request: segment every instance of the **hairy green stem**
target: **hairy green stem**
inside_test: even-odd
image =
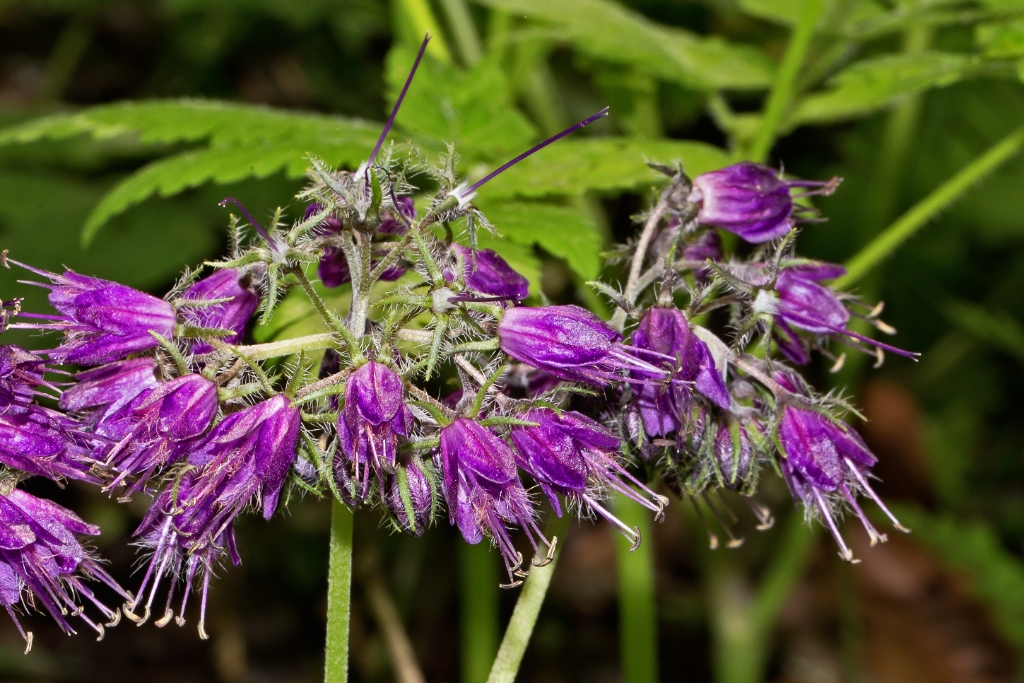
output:
[[[499,628],[499,603],[500,595],[498,585],[500,578],[496,555],[486,543],[472,545],[458,542],[460,600],[461,679],[463,683],[484,683],[487,679],[490,669],[498,650]]]
[[[524,583],[486,683],[512,683],[515,679],[530,639],[557,564],[558,556],[561,550],[559,545],[552,561],[544,567],[532,567],[529,576]],[[568,515],[554,519],[549,523],[548,532],[558,537],[563,537],[568,527]]]
[[[767,160],[781,123],[791,104],[795,90],[795,85],[815,31],[823,12],[825,0],[804,0],[803,10],[794,30],[769,95],[758,131],[747,156],[753,161],[762,163]]]
[[[658,635],[655,596],[655,572],[651,512],[632,500],[620,495],[615,498],[615,514],[628,526],[639,529],[643,542],[631,552],[632,542],[616,532],[618,581],[621,678],[624,683],[648,683],[658,680]]]
[[[858,281],[872,269],[883,261],[931,219],[958,199],[975,184],[1019,152],[1024,144],[1024,125],[997,143],[916,204],[887,228],[846,263],[847,273],[833,284],[837,288],[848,287]]]
[[[327,632],[325,652],[325,683],[343,683],[347,682],[352,568],[353,513],[337,499],[332,504],[332,513],[328,584]]]
[[[254,345],[230,347],[245,355],[250,360],[264,360],[296,354],[305,351],[316,351],[330,348],[341,349],[342,345],[334,334],[328,333],[322,333],[313,335]]]

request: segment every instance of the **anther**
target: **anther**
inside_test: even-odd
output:
[[[517,580],[519,581],[514,581],[507,584],[501,583],[499,584],[499,588],[506,589],[512,589],[517,587],[523,584],[523,580]]]
[[[639,527],[635,526],[633,529],[635,535],[635,539],[632,545],[629,550],[629,552],[633,552],[637,550],[640,546],[642,542],[642,536],[641,531]]]
[[[97,642],[102,641],[105,636],[105,629],[103,625],[97,625],[97,629],[98,635],[96,639]]]
[[[835,361],[831,368],[830,368],[829,372],[833,374],[838,373],[842,369],[845,364],[846,358],[846,354],[844,351]]]
[[[201,620],[197,627],[198,634],[201,640],[208,640],[209,636],[205,630],[204,624]]]
[[[160,628],[164,627],[170,622],[174,615],[172,610],[169,608],[167,608],[163,616],[158,620],[154,622],[154,625]]]
[[[28,655],[32,648],[34,637],[33,632],[29,631],[26,634],[26,647],[24,651],[24,654]],[[7,252],[5,249],[0,256],[0,258],[5,259]],[[4,260],[3,265],[7,268],[6,263]]]
[[[116,627],[119,624],[122,617],[121,612],[115,610],[112,617],[110,621],[104,625],[110,628]]]

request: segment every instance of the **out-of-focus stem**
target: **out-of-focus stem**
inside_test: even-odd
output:
[[[470,12],[464,0],[442,0],[441,4],[447,16],[448,22],[455,40],[455,46],[463,63],[469,66],[476,64],[482,57],[483,52],[480,40]]]
[[[498,650],[499,628],[499,570],[497,564],[497,556],[488,545],[483,543],[474,545],[458,542],[459,579],[461,592],[460,599],[461,679],[462,683],[485,683]]]
[[[351,592],[353,512],[337,500],[332,502],[332,514],[328,582],[327,634],[325,652],[325,683],[343,683],[347,682]]]
[[[804,7],[798,22],[795,27],[783,59],[769,95],[758,131],[748,155],[751,160],[762,163],[767,160],[783,118],[790,107],[795,89],[795,85],[825,4],[825,0],[804,0]]]
[[[365,579],[366,596],[370,608],[387,645],[395,676],[397,683],[426,683],[426,680],[417,662],[413,648],[398,611],[391,596],[380,579],[375,576]]]
[[[406,37],[415,37],[416,45],[425,34],[429,33],[432,39],[427,52],[440,61],[446,63],[451,62],[451,53],[446,40],[440,29],[440,25],[428,0],[395,0],[393,7],[404,14],[409,25]]]
[[[530,575],[524,583],[486,683],[513,683],[530,639],[554,572],[562,546],[558,546],[553,560],[544,567],[531,567]],[[547,533],[563,539],[568,526],[568,515],[561,518],[555,518],[548,524]]]
[[[643,540],[637,549],[631,552],[632,543],[616,532],[619,603],[620,658],[621,676],[624,683],[648,683],[658,680],[658,635],[655,596],[655,573],[651,512],[637,503],[623,496],[617,496],[615,500],[616,515],[628,526],[639,528]]]

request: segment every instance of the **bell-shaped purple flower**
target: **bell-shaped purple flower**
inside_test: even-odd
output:
[[[668,373],[636,357],[636,349],[622,344],[622,336],[593,313],[575,305],[536,307],[516,307],[506,310],[496,330],[501,350],[514,359],[564,380],[583,382],[600,386],[612,381],[626,379],[618,373],[625,370],[639,369],[649,373],[650,377],[665,377]]]
[[[416,536],[420,536],[431,522],[435,508],[435,489],[434,474],[425,470],[429,464],[413,459],[396,470],[395,474],[386,476],[383,498],[396,524],[401,530],[409,532]]]
[[[159,470],[178,461],[192,449],[200,438],[210,427],[217,413],[218,405],[218,388],[215,383],[197,374],[191,374],[162,383],[151,391],[140,401],[133,401],[129,419],[133,424],[126,434],[104,454],[104,464],[116,471],[117,477],[104,488],[110,490],[122,485],[128,477],[138,477],[131,490],[137,490]]]
[[[350,281],[351,277],[347,260],[341,248],[336,246],[327,246],[318,264],[318,276],[325,287],[334,288]],[[377,229],[378,233],[389,235],[400,235],[405,233],[407,229],[406,223],[393,210],[386,213]],[[413,221],[417,218],[414,202],[410,196],[397,197],[397,210],[406,220]],[[330,216],[321,224],[320,233],[326,235],[339,233],[343,227],[338,217]],[[381,280],[392,281],[399,279],[408,270],[403,266],[396,264],[386,269],[381,276]],[[305,210],[307,219],[323,208],[314,203]]]
[[[260,298],[253,286],[253,272],[226,268],[217,271],[191,285],[181,296],[182,301],[210,301],[226,300],[219,303],[197,306],[184,305],[184,318],[187,323],[196,327],[229,330],[231,334],[220,339],[227,343],[234,344],[241,341],[249,321],[259,306]],[[209,353],[214,348],[205,342],[199,341],[193,345],[192,351],[197,354]]]
[[[133,423],[131,417],[134,403],[140,403],[159,383],[155,374],[155,360],[149,356],[112,363],[82,371],[75,376],[76,383],[62,393],[59,404],[60,410],[81,413],[85,424],[91,427],[94,433],[112,442],[122,439],[130,430]]]
[[[155,348],[159,345],[151,331],[169,339],[173,336],[176,318],[173,308],[168,302],[118,283],[82,275],[69,270],[60,275],[32,268],[19,263],[23,267],[50,280],[51,284],[40,284],[50,290],[49,302],[61,314],[57,316],[43,316],[21,313],[21,317],[31,317],[49,321],[44,323],[20,323],[11,327],[54,330],[63,332],[65,337],[59,348],[46,352],[51,360],[61,363],[84,365],[97,365],[119,360],[130,354]]]
[[[185,593],[179,613],[179,624],[183,622],[185,602],[200,569],[203,583],[199,630],[204,638],[206,597],[212,572],[222,554],[227,552],[236,565],[240,562],[234,543],[233,520],[244,510],[252,506],[260,508],[264,519],[269,519],[275,511],[288,473],[294,462],[300,430],[300,410],[283,395],[277,395],[251,407],[227,416],[192,449],[186,460],[191,467],[159,494],[135,534],[143,545],[152,549],[153,554],[136,598],[125,608],[128,617],[140,622],[148,618],[160,582],[163,577],[186,577]],[[161,626],[172,618],[173,586],[169,591]],[[145,598],[145,613],[140,617],[133,614]]]
[[[628,472],[617,460],[615,455],[620,447],[619,438],[597,422],[577,412],[536,408],[518,417],[537,426],[512,426],[511,437],[516,449],[516,464],[531,475],[547,496],[559,517],[563,513],[556,493],[560,493],[604,518],[615,526],[636,545],[641,541],[639,530],[629,528],[600,503],[607,491],[615,491],[650,509],[660,518],[667,500],[651,491]]]
[[[440,431],[440,468],[443,473],[443,492],[448,505],[450,522],[457,525],[466,543],[477,544],[486,536],[490,537],[500,551],[508,573],[511,587],[522,582],[514,577],[526,575],[522,568],[522,556],[514,547],[507,524],[518,525],[524,532],[536,552],[540,555],[539,544],[547,545],[549,557],[554,550],[537,525],[533,507],[519,477],[512,448],[486,427],[471,419],[460,417]]]
[[[351,375],[345,387],[345,404],[340,413],[337,426],[341,447],[334,460],[334,473],[336,485],[346,502],[353,506],[361,504],[369,493],[371,471],[381,478],[387,473],[395,473],[397,461],[398,436],[407,437],[413,425],[413,416],[403,400],[403,382],[400,376],[388,367],[375,361],[369,361]]]
[[[0,345],[0,413],[13,404],[28,405],[38,393],[37,387],[44,386],[45,363],[37,356],[15,345]]]
[[[695,392],[717,406],[727,410],[731,399],[723,378],[706,344],[696,336],[683,312],[673,308],[651,308],[631,335],[634,347],[659,354],[662,358],[652,362],[672,372],[674,380],[671,384],[643,383],[634,386],[637,407],[647,435],[653,437],[666,435],[679,429],[689,415],[692,396]],[[644,370],[632,370],[633,376],[639,379],[658,379]]]
[[[505,299],[518,302],[528,297],[529,281],[517,272],[497,253],[489,249],[472,250],[454,243],[451,250],[463,261],[465,283],[470,290],[499,299]]]
[[[840,548],[840,557],[853,562],[853,554],[840,535],[834,517],[836,507],[847,505],[854,511],[868,532],[872,545],[886,540],[886,536],[878,532],[864,514],[856,499],[857,494],[866,495],[874,501],[901,531],[906,531],[882,502],[869,484],[870,470],[877,460],[857,433],[847,424],[820,411],[784,402],[777,430],[777,439],[782,451],[781,468],[794,499],[802,502],[807,510],[817,510]],[[778,372],[774,378],[782,387],[798,396],[808,397],[803,383],[793,374]]]
[[[91,458],[87,437],[78,431],[79,425],[60,413],[35,405],[25,406],[13,405],[0,415],[0,463],[23,472],[56,480],[67,478],[96,482],[95,477],[90,474]]]
[[[757,423],[745,424],[735,417],[729,416],[718,425],[713,448],[715,460],[724,486],[731,490],[742,490],[749,480],[755,463],[755,449],[748,428],[757,429]]]
[[[780,178],[778,172],[764,165],[744,162],[699,175],[693,180],[693,188],[688,199],[699,206],[698,220],[702,223],[723,228],[752,243],[762,243],[787,234],[797,222],[794,212],[794,202],[789,190],[794,187],[809,188],[804,194],[830,194],[837,185],[837,179],[826,183],[811,181],[788,181]]]
[[[13,609],[19,603],[45,609],[65,633],[75,633],[67,616],[77,616],[98,633],[98,640],[104,636],[104,626],[86,614],[85,605],[90,603],[98,609],[108,626],[118,623],[119,615],[117,609],[110,609],[97,599],[86,581],[95,580],[105,584],[126,599],[131,598],[101,566],[100,562],[83,546],[78,537],[83,535],[98,536],[101,529],[83,521],[72,512],[52,502],[15,488],[0,495],[0,599],[27,644],[26,653],[32,646],[32,633],[24,630]]]

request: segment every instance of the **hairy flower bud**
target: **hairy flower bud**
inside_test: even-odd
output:
[[[218,329],[230,331],[230,335],[220,338],[224,342],[232,344],[240,342],[245,332],[247,324],[259,306],[260,298],[252,286],[252,272],[226,268],[221,269],[191,285],[182,295],[181,300],[208,301],[229,299],[220,303],[198,306],[189,306],[185,303],[185,321],[196,327]],[[208,353],[214,349],[208,343],[200,341],[193,345],[192,350],[198,354]]]
[[[648,436],[662,436],[678,430],[689,414],[691,398],[694,391],[719,407],[727,410],[731,399],[720,371],[716,367],[708,346],[694,334],[684,313],[676,309],[652,308],[647,312],[632,336],[632,343],[636,348],[654,352],[662,357],[651,362],[673,372],[676,381],[668,385],[640,384],[634,388],[638,409]],[[633,370],[630,374],[639,379],[658,379],[644,370]]]
[[[435,493],[434,474],[425,471],[429,464],[413,459],[405,465],[398,467],[394,475],[387,476],[383,498],[398,526],[404,531],[420,536],[431,522],[435,505]]]
[[[529,281],[515,270],[500,256],[491,249],[472,250],[454,243],[451,250],[463,260],[466,286],[471,290],[489,296],[520,302],[528,296]]]
[[[26,351],[20,347],[11,345],[0,345],[0,412],[14,404],[28,405],[38,393],[36,388],[44,384],[45,363],[40,358]]]
[[[498,325],[497,334],[501,350],[513,358],[561,379],[599,385],[624,378],[618,372],[629,369],[642,369],[654,377],[665,377],[666,372],[634,356],[633,349],[621,343],[622,336],[593,313],[576,305],[537,307],[518,307],[507,309]]]
[[[371,470],[381,479],[385,473],[395,473],[397,458],[398,436],[407,437],[413,425],[413,416],[403,400],[403,382],[400,376],[388,367],[375,361],[369,361],[351,375],[345,387],[345,404],[340,413],[337,424],[341,447],[334,460],[334,474],[337,487],[349,504],[355,506],[365,501],[369,491]]]

